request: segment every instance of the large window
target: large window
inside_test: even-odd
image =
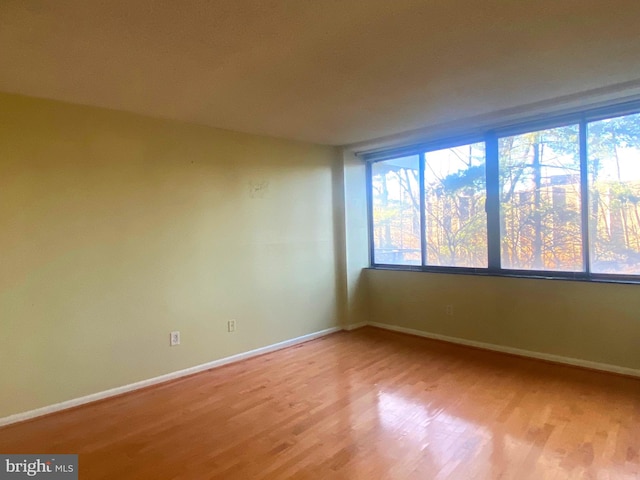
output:
[[[640,112],[640,103],[581,112],[559,118],[520,124],[493,130],[471,141],[437,143],[403,147],[397,156],[391,151],[367,155],[370,194],[372,265],[433,271],[454,271],[595,279],[640,281]]]
[[[485,202],[486,198],[485,149],[484,142],[425,153],[424,184],[425,198],[424,202],[426,247],[426,265],[461,267],[487,267],[487,240]]]
[[[420,203],[419,172],[419,162],[418,155],[374,163],[372,170],[373,217],[374,228],[373,235],[376,262],[401,265],[421,265],[421,243],[419,207]]]
[[[593,272],[604,273],[640,275],[640,114],[635,114],[602,120],[589,123],[587,130],[587,142],[589,182],[589,228],[591,268]]]
[[[581,229],[581,194],[579,140],[579,125],[571,125],[562,127],[499,138],[499,148],[501,260],[503,269],[515,269],[561,271],[583,271]]]

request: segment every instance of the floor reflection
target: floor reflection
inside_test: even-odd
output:
[[[446,471],[450,468],[474,458],[473,462],[488,463],[491,457],[493,436],[490,430],[467,419],[456,416],[441,407],[431,407],[399,392],[380,391],[377,396],[377,411],[381,428],[394,442],[387,445],[391,451],[396,448],[400,450],[413,449],[420,453],[422,463],[436,471]],[[464,441],[460,442],[461,437]]]

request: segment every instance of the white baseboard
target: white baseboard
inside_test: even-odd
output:
[[[368,325],[379,328],[402,333],[468,346],[525,357],[533,358],[563,364],[575,366],[612,373],[635,377],[640,377],[640,370],[568,357],[531,351],[510,347],[443,335],[392,325],[370,322],[369,321]]]
[[[369,324],[366,322],[359,322],[359,323],[347,325],[344,328],[344,330],[349,331],[355,330],[366,326]]]
[[[89,403],[165,382],[211,369],[282,349],[318,338],[342,330],[339,326],[326,329],[249,351],[216,360],[203,364],[115,388],[40,408],[0,418],[0,427],[19,422]]]
[[[640,370],[550,354],[536,352],[449,336],[432,333],[391,325],[372,322],[361,322],[340,328],[334,327],[249,351],[188,368],[108,390],[36,409],[0,418],[0,427],[53,413],[165,382],[257,356],[279,350],[325,336],[341,330],[354,330],[368,325],[379,328],[442,341],[494,351],[570,365],[635,377],[640,377]]]

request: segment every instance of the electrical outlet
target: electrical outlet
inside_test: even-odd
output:
[[[174,331],[170,333],[170,346],[175,346],[180,345],[180,332],[178,331]]]
[[[453,310],[453,305],[449,304],[450,305],[446,305],[445,311],[447,316],[452,316],[454,315]]]
[[[229,320],[227,323],[227,328],[229,333],[235,332],[236,330],[236,320]]]

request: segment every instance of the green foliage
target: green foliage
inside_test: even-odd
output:
[[[464,170],[450,174],[440,182],[445,193],[450,194],[454,194],[463,191],[468,194],[471,194],[484,191],[485,187],[485,166],[483,165],[472,166]]]

